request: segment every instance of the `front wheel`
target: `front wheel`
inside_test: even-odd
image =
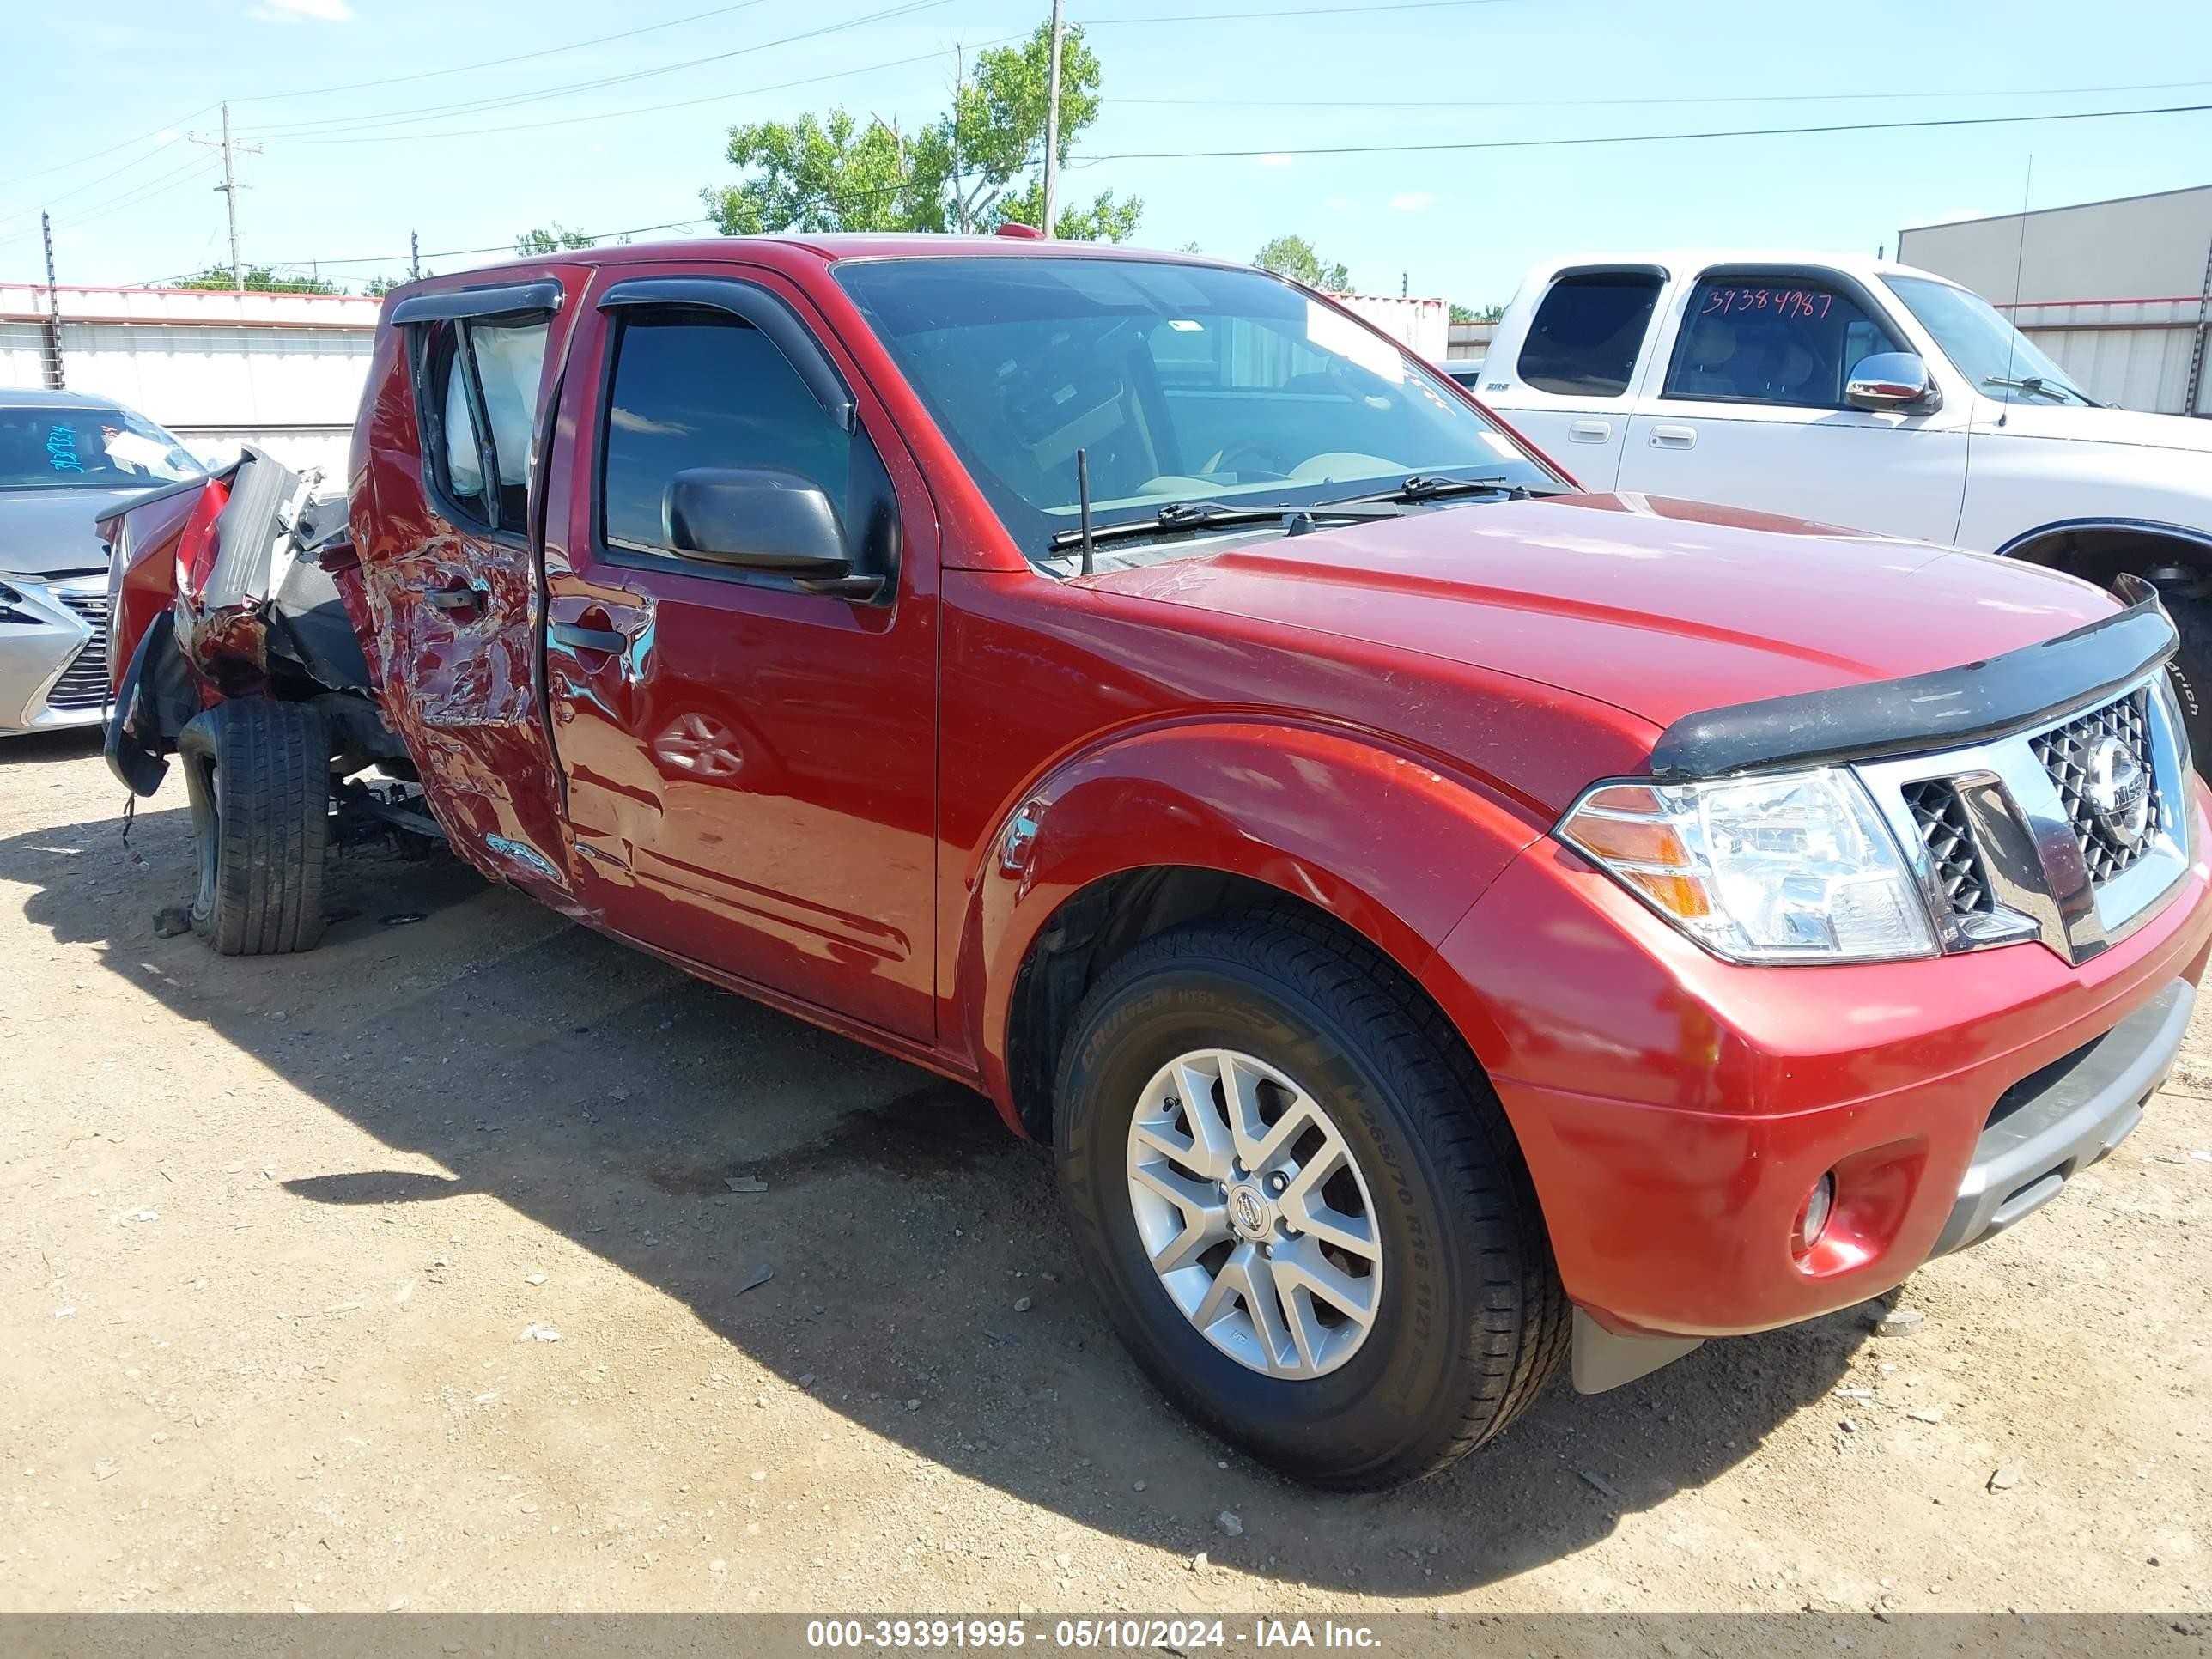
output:
[[[1374,1489],[1430,1474],[1499,1432],[1535,1398],[1568,1349],[1569,1316],[1530,1181],[1498,1100],[1456,1033],[1389,962],[1315,918],[1266,912],[1191,924],[1148,941],[1110,968],[1086,999],[1060,1065],[1054,1139],[1079,1261],[1121,1337],[1153,1381],[1196,1420],[1285,1474],[1332,1488]]]

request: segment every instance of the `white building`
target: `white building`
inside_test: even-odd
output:
[[[344,477],[350,435],[365,380],[379,301],[360,297],[217,291],[61,287],[51,292],[58,322],[49,316],[49,290],[40,285],[0,283],[0,386],[50,386],[57,343],[61,382],[70,390],[112,397],[174,432],[204,459],[227,459],[241,442],[253,441],[295,469],[319,467],[333,480]]]
[[[1361,317],[1425,361],[1442,363],[1448,351],[1448,303],[1441,299],[1361,295],[1354,293],[1330,293],[1329,297],[1346,309]]]
[[[2212,415],[2212,187],[2206,186],[1901,230],[1896,258],[1970,287],[2003,311],[2094,398],[2138,410]]]

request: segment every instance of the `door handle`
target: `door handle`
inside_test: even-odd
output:
[[[1569,427],[1570,440],[1576,442],[1602,443],[1609,440],[1612,428],[1610,421],[1586,419],[1573,421]]]
[[[1651,447],[1680,449],[1693,448],[1697,440],[1697,432],[1693,427],[1678,424],[1658,424],[1651,428],[1650,441]]]
[[[486,595],[484,591],[471,586],[456,586],[429,591],[426,596],[428,603],[435,608],[449,612],[472,612],[482,609]]]
[[[621,653],[627,649],[629,642],[625,635],[617,631],[585,627],[576,623],[557,623],[550,625],[550,636],[553,642],[579,651],[592,652],[610,655]]]

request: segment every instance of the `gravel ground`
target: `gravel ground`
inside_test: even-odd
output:
[[[1559,1388],[1502,1441],[1419,1487],[1347,1500],[1287,1486],[1183,1424],[1134,1373],[1075,1276],[1043,1156],[1008,1139],[979,1097],[678,975],[441,860],[352,853],[334,866],[331,904],[346,915],[311,956],[228,962],[152,923],[188,892],[189,829],[175,779],[119,842],[119,793],[86,740],[35,738],[0,748],[0,1609],[55,1611],[524,1610],[1176,1611],[2211,1610],[2212,1025],[2135,1137],[2032,1224],[1917,1275],[1893,1301],[1925,1316],[1913,1335],[1870,1335],[1864,1311],[1705,1349],[1656,1376],[1595,1400]]]

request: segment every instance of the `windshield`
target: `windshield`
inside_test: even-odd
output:
[[[1307,506],[1395,488],[1413,475],[1462,475],[1557,489],[1558,481],[1441,379],[1376,332],[1285,283],[1255,271],[1117,259],[1060,256],[900,259],[840,264],[836,276],[933,415],[1018,544],[1036,557],[1078,521],[1078,451],[1085,453],[1095,527],[1152,518],[1171,503]]]
[[[1887,276],[1883,279],[1928,331],[1951,362],[1986,395],[2005,401],[2032,401],[2091,404],[2061,368],[1984,299],[1968,290],[1932,279]]]
[[[0,489],[152,487],[199,475],[206,470],[174,436],[137,413],[115,406],[57,405],[0,407]]]

